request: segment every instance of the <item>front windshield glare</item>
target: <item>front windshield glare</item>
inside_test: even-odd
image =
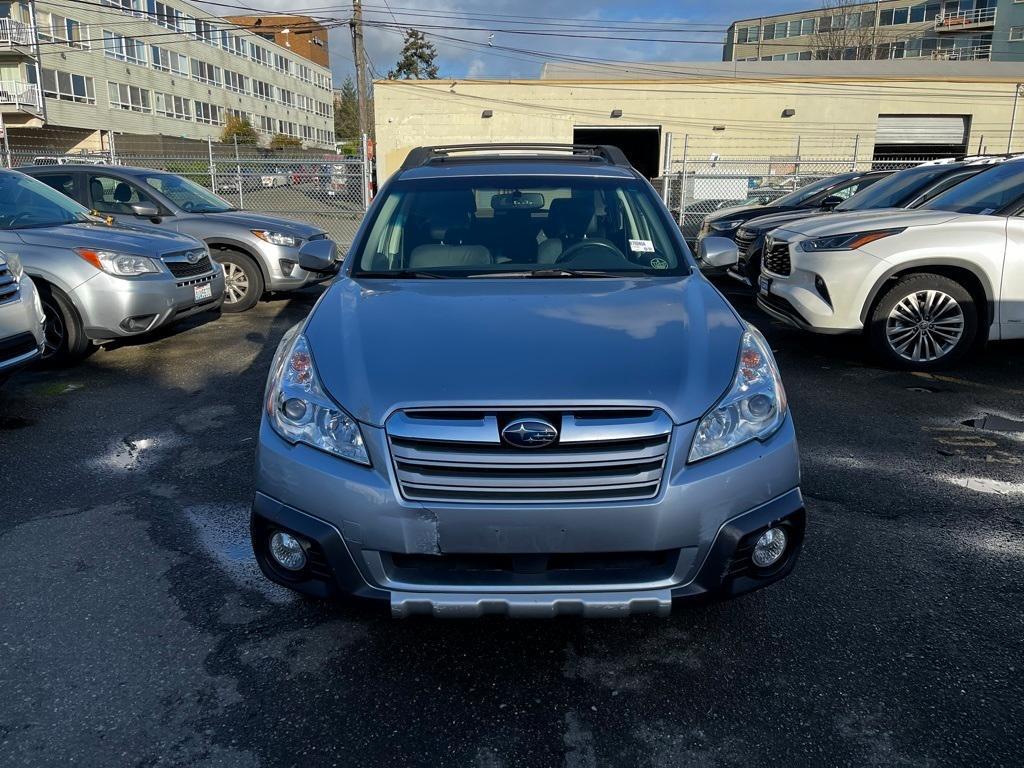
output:
[[[389,277],[585,276],[592,277],[638,274],[665,275],[688,273],[689,269],[685,254],[670,233],[669,222],[659,200],[644,183],[631,179],[605,178],[569,178],[502,176],[399,181],[389,187],[379,205],[365,240],[360,245],[352,276]]]
[[[805,185],[775,200],[772,204],[779,207],[800,205],[819,193],[838,183],[836,177],[828,177]]]
[[[57,226],[65,224],[90,221],[89,210],[40,181],[16,172],[1,172],[0,177],[0,230],[9,230]]]
[[[995,213],[1024,195],[1024,161],[1012,161],[997,165],[966,180],[934,198],[921,207],[927,209],[954,212],[986,215]]]
[[[835,211],[877,209],[895,207],[901,207],[908,197],[929,184],[932,180],[948,171],[948,166],[928,166],[921,168],[914,168],[895,173],[869,186],[837,206]]]
[[[212,213],[228,211],[234,209],[228,202],[191,180],[172,174],[152,174],[145,177],[145,182],[164,195],[186,212],[201,213]]]

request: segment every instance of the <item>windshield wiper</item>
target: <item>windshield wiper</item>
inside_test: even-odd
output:
[[[446,276],[438,273],[412,270],[395,270],[393,271],[368,271],[356,273],[353,277],[357,279],[362,278],[403,279],[445,279]]]
[[[467,275],[468,278],[558,278],[581,277],[611,278],[631,275],[631,272],[613,272],[598,270],[585,270],[554,268],[547,268],[526,271],[504,272],[484,272]]]

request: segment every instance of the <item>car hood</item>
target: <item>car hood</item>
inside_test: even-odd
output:
[[[866,230],[922,226],[941,224],[962,215],[945,211],[889,209],[838,213],[796,221],[780,228],[779,235],[786,239],[816,237]]]
[[[768,205],[746,205],[719,209],[707,217],[707,222],[735,219],[746,221],[758,217],[793,211],[806,211],[815,209],[804,209],[786,206],[779,207]]]
[[[744,326],[720,294],[704,279],[696,275],[677,278],[379,280],[342,278],[328,290],[308,320],[306,334],[324,387],[359,421],[380,426],[396,408],[431,405],[492,407],[522,405],[551,407],[653,405],[663,408],[677,424],[700,418],[731,385]]]
[[[782,226],[805,219],[827,215],[824,211],[813,209],[809,210],[801,209],[761,216],[749,220],[743,224],[741,228],[751,234],[762,234]]]
[[[163,230],[96,223],[78,223],[64,225],[16,230],[19,237],[25,244],[63,248],[74,248],[79,247],[105,249],[147,256],[158,256],[171,252],[194,248],[201,244],[193,237]]]
[[[245,211],[225,211],[227,212],[201,214],[201,219],[206,223],[219,224],[242,227],[249,230],[254,229],[264,229],[276,231],[289,235],[306,239],[314,235],[322,234],[325,230],[307,223],[279,217],[256,214]]]

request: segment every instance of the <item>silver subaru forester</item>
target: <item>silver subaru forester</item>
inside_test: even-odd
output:
[[[794,429],[773,354],[761,334],[743,320],[701,274],[656,192],[614,147],[516,146],[419,148],[379,193],[338,278],[305,321],[284,335],[270,371],[260,432],[251,532],[256,559],[267,578],[317,598],[346,595],[387,600],[393,615],[477,616],[494,613],[517,616],[667,614],[674,602],[734,596],[770,584],[792,571],[806,526]],[[299,254],[304,270],[329,272],[336,256],[330,242],[310,242]],[[707,239],[705,249],[732,249],[732,243]]]

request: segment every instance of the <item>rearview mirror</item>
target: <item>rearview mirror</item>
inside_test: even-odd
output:
[[[825,210],[832,210],[842,203],[844,199],[841,197],[835,195],[831,195],[824,199],[821,204],[821,208]]]
[[[299,266],[307,271],[319,274],[334,274],[338,270],[340,263],[337,257],[337,248],[335,243],[329,239],[309,240],[299,248]]]
[[[719,237],[707,237],[700,241],[698,258],[703,266],[716,267],[725,267],[735,264],[738,260],[738,248],[731,239]]]
[[[157,218],[160,216],[160,212],[155,204],[148,202],[140,202],[132,205],[131,208],[136,216],[147,218]]]

